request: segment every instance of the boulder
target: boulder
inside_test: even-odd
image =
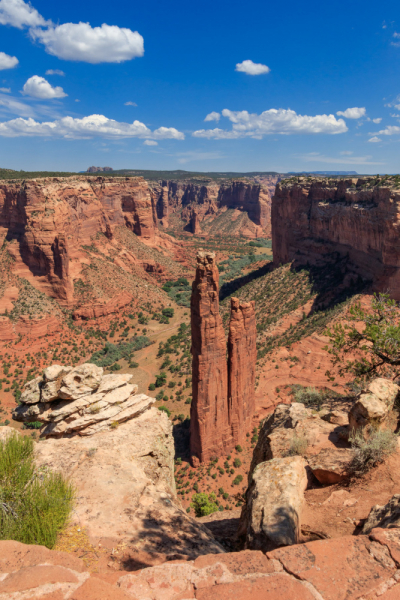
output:
[[[304,503],[304,492],[307,486],[306,460],[299,456],[278,458],[259,464],[254,470],[250,484],[246,494],[246,503],[242,512],[239,533],[240,537],[244,537],[246,548],[267,551],[277,547],[290,545],[298,543],[301,535],[300,526],[301,515]]]
[[[103,373],[103,369],[102,368],[90,363],[85,363],[74,368],[63,378],[61,387],[59,393],[59,398],[66,399],[75,400],[82,396],[97,390],[100,385]]]
[[[118,388],[130,382],[133,376],[133,375],[128,373],[126,374],[108,374],[103,376],[99,387],[97,391],[99,393],[103,392],[107,392]]]
[[[72,369],[72,367],[66,367],[59,365],[52,365],[52,366],[45,368],[43,372],[43,381],[41,385],[41,402],[48,402],[56,400],[58,398],[62,380],[64,376],[68,374]]]
[[[366,390],[375,395],[380,401],[384,402],[390,411],[392,409],[397,396],[400,390],[399,386],[390,380],[383,378],[376,378],[369,383]]]
[[[395,494],[389,501],[387,504],[382,506],[378,505],[373,506],[365,523],[362,530],[362,534],[368,534],[375,528],[400,528],[400,494]]]
[[[25,404],[37,404],[40,400],[40,385],[42,382],[42,378],[43,377],[39,376],[25,384],[24,389],[20,397],[20,401]]]
[[[321,484],[328,485],[338,483],[347,477],[349,468],[353,455],[352,450],[347,448],[338,448],[334,449],[323,449],[318,454],[307,458],[308,464],[313,474]]]
[[[341,426],[348,426],[349,422],[348,414],[344,411],[338,410],[327,411],[324,415],[321,415],[321,418],[329,422],[330,423]]]
[[[389,414],[389,410],[386,404],[382,401],[378,399],[378,397],[371,393],[363,393],[349,411],[349,424],[351,431],[366,430],[368,431],[371,428],[381,428],[387,419]]]

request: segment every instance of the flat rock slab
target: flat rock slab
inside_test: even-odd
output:
[[[332,449],[323,449],[319,454],[309,457],[308,458],[308,463],[313,473],[320,483],[327,485],[338,483],[347,477],[351,461],[353,457],[353,453],[351,449],[342,448]]]

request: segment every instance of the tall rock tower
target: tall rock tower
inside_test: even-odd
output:
[[[233,446],[243,442],[246,432],[250,429],[255,408],[255,372],[257,351],[256,346],[256,324],[254,307],[256,302],[241,303],[237,298],[231,298],[231,313],[228,343],[228,401],[229,421],[232,434]]]
[[[232,438],[229,424],[227,367],[226,354],[226,343],[222,320],[219,313],[219,274],[215,261],[215,253],[199,252],[197,256],[197,267],[195,280],[192,285],[191,310],[192,354],[192,388],[191,421],[191,452],[194,463],[206,461],[232,447]]]
[[[215,456],[230,452],[237,444],[242,442],[250,428],[255,407],[254,393],[256,356],[256,330],[254,302],[241,303],[235,298],[231,298],[231,315],[228,344],[228,361],[225,336],[221,318],[219,314],[219,274],[215,261],[215,253],[199,252],[197,256],[197,264],[196,277],[192,287],[191,310],[192,342],[192,386],[191,423],[191,453],[193,463],[204,462]]]

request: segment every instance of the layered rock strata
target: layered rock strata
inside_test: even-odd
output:
[[[348,257],[348,270],[355,275],[373,281],[376,289],[390,292],[395,299],[400,300],[400,239],[399,235],[400,213],[400,190],[395,177],[339,179],[313,178],[300,177],[278,182],[273,200],[271,216],[274,263],[281,264],[294,261],[298,264],[328,264],[344,257]]]
[[[254,302],[241,304],[235,297],[231,301],[231,316],[228,346],[228,363],[226,356],[227,348],[223,326],[219,311],[219,275],[214,253],[198,252],[196,277],[192,287],[191,308],[192,340],[192,394],[193,398],[191,408],[191,455],[202,462],[223,452],[228,452],[243,439],[250,427],[255,405],[254,394],[256,351],[256,331]]]
[[[210,223],[227,209],[235,209],[248,214],[251,225],[240,229],[240,233],[248,237],[256,237],[269,236],[271,229],[271,197],[267,186],[249,181],[229,181],[220,185],[214,182],[210,182],[205,185],[186,181],[163,181],[153,188],[156,206],[157,216],[163,226],[168,226],[172,215],[176,212],[187,224],[185,229],[197,234],[202,231],[201,223]]]
[[[116,427],[123,422],[137,417],[151,407],[155,400],[143,394],[137,394],[138,386],[129,383],[133,375],[128,374],[115,374],[103,375],[103,369],[93,364],[87,363],[74,368],[54,365],[43,370],[43,374],[25,385],[20,399],[21,403],[13,412],[13,420],[27,422],[37,421],[44,424],[41,430],[41,437],[61,437],[65,435],[76,434],[83,436],[90,436],[100,431]]]
[[[228,402],[229,418],[234,446],[242,442],[245,436],[250,429],[255,408],[255,371],[257,354],[256,343],[256,337],[255,302],[242,303],[236,298],[231,298],[231,312],[228,342]]]
[[[115,227],[126,227],[146,242],[155,243],[157,224],[155,205],[147,182],[141,178],[114,178],[81,176],[66,178],[47,178],[23,181],[5,181],[0,184],[0,246],[7,240],[7,250],[16,263],[16,270],[42,291],[69,307],[73,302],[73,282],[76,272],[79,250],[82,245],[91,245],[93,235],[103,234],[112,240]]]
[[[192,360],[192,390],[191,419],[191,453],[201,461],[207,460],[212,456],[219,455],[231,446],[232,438],[229,423],[228,400],[228,373],[226,357],[226,343],[222,320],[219,311],[219,275],[214,253],[198,252],[196,276],[192,286],[191,308]]]

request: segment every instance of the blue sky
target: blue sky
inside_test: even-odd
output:
[[[205,0],[200,2],[148,0],[144,3],[70,0],[62,3],[34,0],[31,5],[21,0],[0,0],[0,166],[20,170],[84,170],[91,165],[144,169],[180,169],[202,171],[233,171],[354,170],[360,173],[391,173],[400,171],[400,4],[394,1],[300,2],[272,3],[250,0],[246,2]]]

